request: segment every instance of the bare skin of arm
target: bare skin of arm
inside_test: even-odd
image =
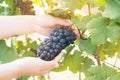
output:
[[[55,17],[49,15],[33,16],[27,15],[29,16],[0,16],[0,39],[3,39],[8,38],[12,36],[19,35],[27,34],[36,32],[46,36],[49,36],[51,30],[52,30],[57,27],[63,26],[66,27],[70,25],[70,24],[67,20]],[[57,56],[54,60],[50,61],[44,61],[40,59],[32,57],[28,57],[20,59],[14,61],[9,63],[3,64],[0,65],[0,80],[9,80],[16,77],[24,75],[43,75],[47,73],[53,69],[57,64],[61,57],[63,53],[59,53],[61,54]]]
[[[47,35],[48,36],[51,30],[52,30],[57,27],[64,26],[65,26],[65,27],[70,25],[70,24],[67,20],[55,17],[49,15],[33,16],[29,15],[27,16],[0,16],[0,39],[2,39],[17,35],[21,35],[35,32],[38,32],[43,35]]]

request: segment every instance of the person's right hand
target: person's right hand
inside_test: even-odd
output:
[[[34,16],[36,17],[34,22],[35,22],[34,28],[35,32],[37,32],[41,34],[42,35],[49,36],[51,31],[56,28],[62,27],[66,27],[66,28],[72,24],[68,21],[68,20],[56,17],[49,15],[41,15],[39,16]]]

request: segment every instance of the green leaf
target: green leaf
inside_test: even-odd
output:
[[[105,0],[93,0],[95,5],[98,6],[104,6],[105,4]]]
[[[73,54],[67,53],[64,57],[63,63],[61,63],[59,68],[55,69],[55,71],[62,71],[67,70],[68,67],[69,69],[69,70],[73,72],[74,73],[75,73],[80,70],[81,62],[83,58],[83,56],[81,56],[81,52],[77,51],[76,50]]]
[[[46,11],[48,14],[58,17],[66,19],[70,19],[73,15],[73,14],[69,9],[63,8],[57,8],[53,9],[49,10],[51,11]]]
[[[93,67],[88,70],[92,73],[92,75],[88,77],[87,76],[85,80],[91,80],[89,79],[96,80],[115,80],[119,78],[120,76],[120,74],[119,74],[113,69],[105,65],[100,66],[102,67],[99,66]]]
[[[59,72],[67,70],[67,66],[65,66],[62,64],[60,65],[59,63],[60,66],[59,67],[54,69],[53,71],[55,72]]]
[[[87,16],[84,17],[80,20],[77,16],[73,17],[71,20],[73,24],[74,22],[75,26],[84,31],[86,30],[86,25],[91,19],[91,17]]]
[[[54,4],[53,0],[46,0],[46,2],[50,8],[54,8],[55,6],[55,2]]]
[[[80,67],[81,72],[85,72],[93,65],[94,65],[94,62],[92,61],[93,60],[87,57],[85,57],[81,59],[81,69]],[[87,74],[88,73],[86,73],[86,74]]]
[[[89,31],[91,35],[91,39],[93,44],[104,44],[107,40],[107,31],[108,33],[107,27],[106,27],[108,23],[108,19],[100,17],[101,18],[93,18],[87,25],[88,31]]]
[[[16,42],[15,42],[18,54],[22,57],[35,56],[37,54],[31,51],[32,50],[36,50],[38,46],[36,41],[34,41],[30,38],[26,38],[26,43],[22,41],[16,40]],[[27,45],[24,45],[25,44]]]
[[[0,5],[3,1],[5,0],[0,0]]]
[[[106,44],[102,45],[102,49],[100,55],[102,52],[103,56],[108,55],[106,56],[111,57],[115,56],[115,53],[118,53],[117,56],[120,57],[120,53],[119,55],[120,51],[120,41],[119,40],[113,43],[107,42]],[[101,55],[101,57],[102,57],[102,56]]]
[[[105,17],[109,17],[110,19],[115,19],[115,20],[120,21],[120,14],[119,14],[120,13],[120,9],[119,9],[120,8],[120,4],[118,4],[118,1],[116,0],[116,1],[115,0],[107,0],[106,6],[105,7],[104,15]],[[117,2],[116,2],[117,1]]]
[[[41,7],[45,7],[43,0],[33,0],[33,4],[39,5]]]
[[[120,75],[118,74],[111,76],[110,80],[115,80],[120,79]]]
[[[83,7],[84,3],[84,1],[80,0],[60,0],[61,7],[66,8],[68,8],[73,11],[76,9],[81,9]]]
[[[106,56],[104,52],[101,51],[100,54],[100,59],[102,60],[106,60]]]
[[[10,10],[8,15],[13,15],[15,11],[16,6],[13,0],[5,0],[5,1],[8,6],[9,11]]]
[[[0,15],[3,15],[4,13],[4,7],[0,6]]]
[[[117,51],[116,47],[114,46],[116,45],[108,42],[106,44],[102,46],[102,52],[104,52],[104,54],[110,56],[108,57],[113,57]]]
[[[67,53],[70,53],[75,46],[76,45],[69,45],[71,46],[67,46],[65,49]]]
[[[79,54],[82,54],[78,51],[75,51],[74,54],[72,54],[68,60],[70,61],[68,62],[73,62],[69,64],[69,68],[71,72],[72,71],[74,73],[75,73],[80,70],[81,63],[80,63],[82,59],[82,56]]]
[[[97,45],[93,45],[91,42],[91,39],[89,38],[86,40],[84,40],[80,39],[80,43],[79,46],[80,50],[87,52],[89,54],[95,54],[97,51]]]
[[[13,48],[7,46],[4,40],[0,40],[0,52],[1,50],[0,55],[0,60],[2,63],[6,63],[14,60],[18,58],[18,57]]]
[[[21,76],[23,77],[19,77],[18,80],[29,80],[27,79],[31,76]]]
[[[120,0],[115,0],[119,5],[120,5]]]
[[[120,35],[120,33],[119,35],[120,29],[119,24],[118,24],[115,22],[106,18],[100,17],[98,18],[93,18],[87,25],[88,30],[90,34],[90,38],[91,38],[93,44],[105,44],[108,40],[108,39],[112,42],[114,42],[118,40]]]
[[[114,42],[118,40],[119,37],[120,39],[120,26],[115,23],[113,23],[113,24],[109,26],[108,31],[108,38],[112,41],[110,42]]]

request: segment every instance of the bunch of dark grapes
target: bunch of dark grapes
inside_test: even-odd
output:
[[[34,15],[35,14],[33,4],[32,6],[32,1],[30,0],[14,0],[15,3],[18,8],[20,8],[20,13],[21,11],[22,15]]]
[[[51,33],[49,38],[45,38],[43,43],[40,44],[38,49],[37,50],[37,57],[38,57],[44,60],[49,61],[55,58],[61,51],[62,50],[67,46],[71,44],[73,44],[76,39],[76,35],[75,34],[72,30],[64,28],[58,28],[54,29]]]

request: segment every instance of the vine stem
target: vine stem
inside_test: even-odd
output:
[[[91,7],[90,3],[87,3],[88,7],[88,11],[90,17],[91,15]]]
[[[97,61],[97,63],[100,67],[101,65],[101,63],[100,60],[101,62],[100,58],[100,54],[102,47],[102,46],[101,44],[98,48],[98,50],[96,54],[94,56]]]
[[[115,61],[113,67],[114,69],[117,62],[117,56],[115,57]]]
[[[79,80],[81,80],[81,72],[79,72]]]
[[[11,45],[16,55],[17,55],[17,50],[15,46],[15,44],[16,38],[14,36],[11,40]]]
[[[113,66],[113,67],[118,69],[119,71],[120,69],[120,67],[114,65],[107,62],[103,62],[111,66]]]
[[[43,76],[41,76],[40,79],[41,80],[45,77]]]

